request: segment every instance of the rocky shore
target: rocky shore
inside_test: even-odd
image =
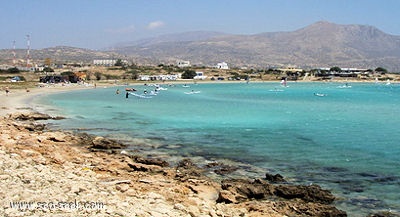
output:
[[[345,212],[335,208],[331,203],[336,199],[329,191],[322,189],[317,185],[304,186],[289,184],[278,174],[269,174],[258,179],[229,179],[218,182],[207,177],[203,173],[204,169],[197,166],[188,159],[183,160],[174,167],[170,167],[168,163],[162,160],[127,155],[124,150],[125,144],[105,138],[63,131],[53,131],[37,120],[58,119],[62,117],[53,117],[38,113],[14,113],[0,118],[0,192],[2,204],[0,211],[0,216],[273,216],[348,216]],[[230,169],[220,165],[208,165],[218,167],[223,173]],[[383,213],[370,216],[390,216]]]

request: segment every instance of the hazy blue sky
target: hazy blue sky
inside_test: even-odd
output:
[[[400,36],[400,0],[0,0],[0,49],[10,49],[15,39],[17,48],[26,48],[26,34],[30,35],[32,48],[42,48],[60,45],[97,49],[108,47],[120,42],[132,41],[143,38],[165,34],[202,30],[239,34],[252,34],[264,32],[287,31],[292,31],[322,20],[340,24],[360,24],[374,26],[387,33]]]

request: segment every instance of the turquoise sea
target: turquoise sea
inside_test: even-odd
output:
[[[279,173],[291,182],[302,184],[318,184],[334,193],[340,199],[334,204],[352,216],[365,216],[369,213],[383,211],[400,212],[400,84],[350,83],[348,87],[341,83],[316,83],[290,82],[286,88],[277,83],[270,82],[260,83],[215,83],[187,84],[191,87],[184,87],[180,83],[173,86],[162,85],[166,90],[160,90],[158,95],[147,98],[141,98],[131,95],[125,99],[125,86],[75,91],[40,98],[40,103],[50,106],[68,119],[54,122],[54,127],[77,130],[123,140],[129,144],[131,151],[140,151],[149,156],[163,157],[173,164],[183,157],[192,157],[196,163],[203,164],[217,160],[237,165],[240,169],[231,176],[264,177],[265,173]],[[155,89],[141,84],[132,86],[137,89],[138,94]],[[121,90],[121,94],[116,94],[117,87]]]

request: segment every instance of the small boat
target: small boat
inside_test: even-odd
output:
[[[321,93],[314,93],[314,96],[322,97],[327,96],[327,94]]]
[[[186,94],[197,94],[201,92],[199,91],[193,91],[193,90],[190,92],[183,92]]]
[[[340,88],[352,88],[352,86],[347,83],[345,84],[337,87]]]
[[[125,91],[129,91],[128,92],[132,91],[136,91],[136,89],[132,88],[125,88]]]

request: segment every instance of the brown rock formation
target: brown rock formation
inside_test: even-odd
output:
[[[124,154],[113,154],[103,151],[91,151],[95,145],[99,150],[118,149],[125,147],[116,142],[103,138],[95,138],[91,135],[49,130],[44,125],[40,127],[31,120],[40,119],[40,115],[33,117],[26,114],[0,118],[0,199],[3,203],[0,216],[146,216],[280,216],[345,216],[345,213],[328,204],[334,199],[330,193],[316,186],[306,186],[274,185],[260,179],[254,180],[224,180],[221,184],[208,178],[203,175],[204,169],[200,168],[188,159],[180,161],[176,168],[171,168],[162,160],[128,156]],[[38,207],[38,203],[63,202],[85,201],[99,202],[105,205],[94,209],[68,209]],[[34,209],[12,206],[13,202],[31,202]]]

